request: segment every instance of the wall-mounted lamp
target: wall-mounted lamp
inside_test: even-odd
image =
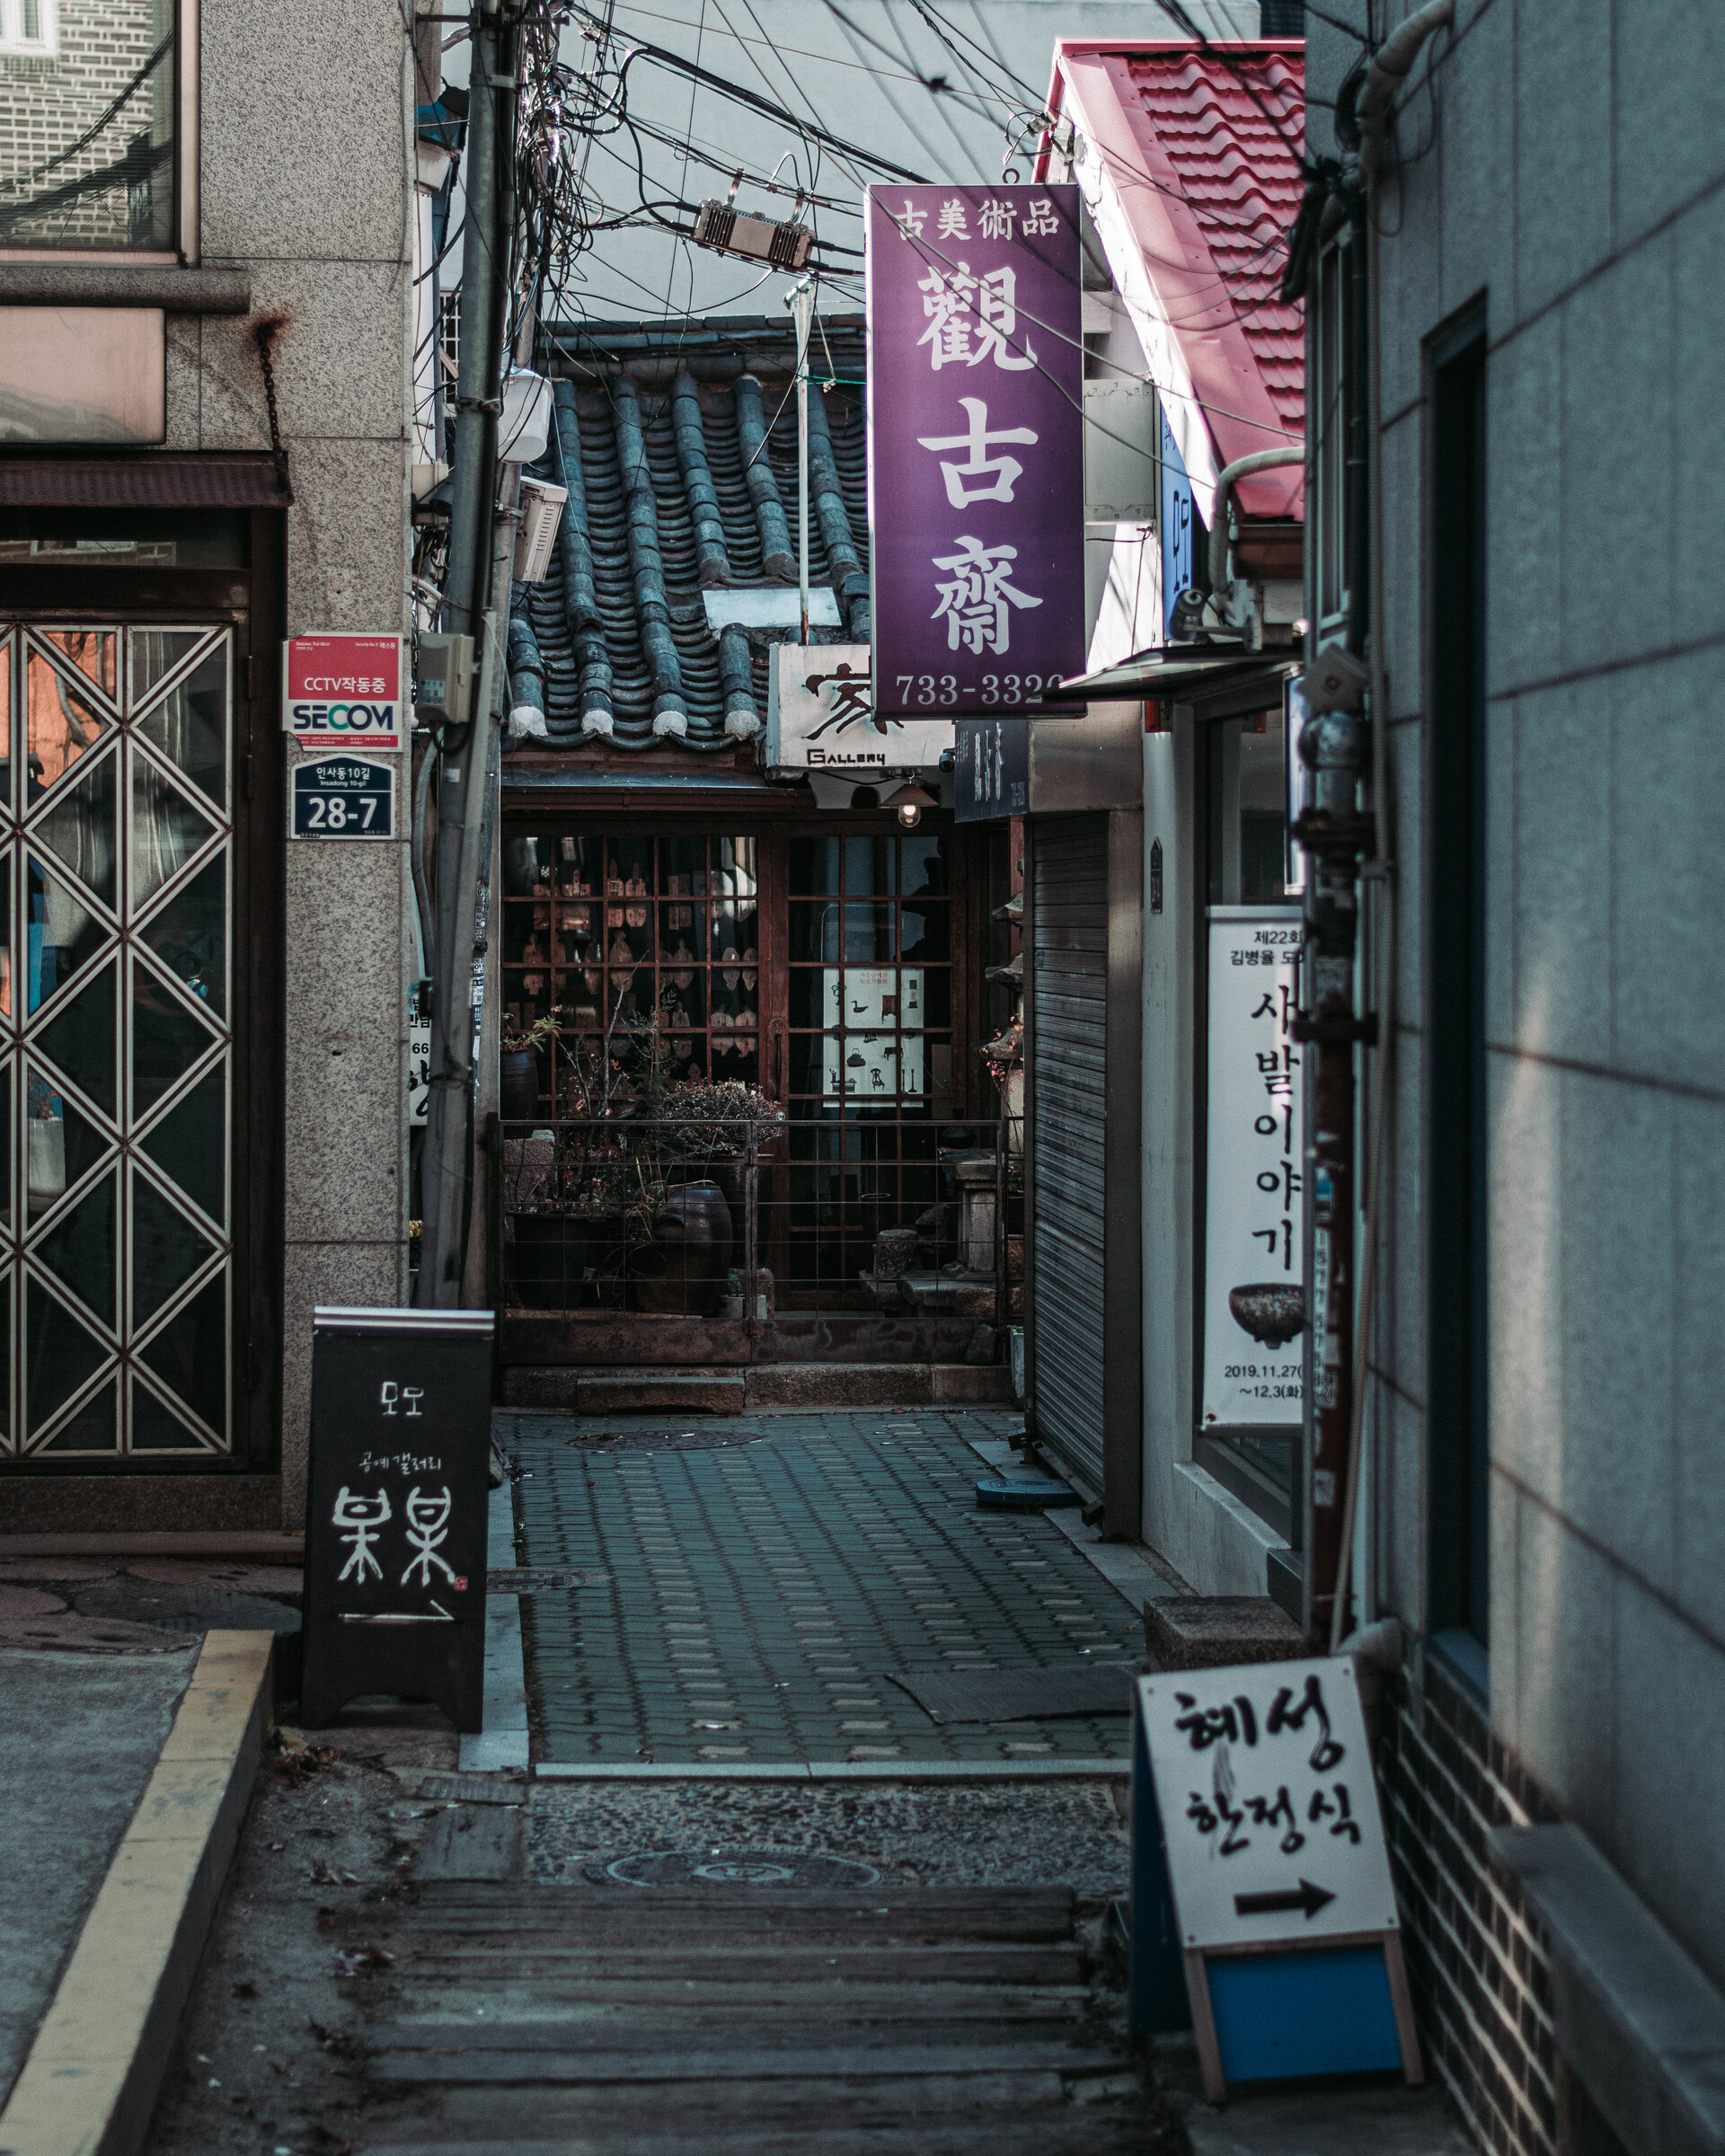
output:
[[[907,830],[915,829],[920,822],[924,808],[937,806],[936,798],[912,783],[901,787],[888,798],[885,805],[895,809],[898,822]]]

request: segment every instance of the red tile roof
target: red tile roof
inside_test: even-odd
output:
[[[1239,41],[1200,47],[1163,40],[1092,41],[1057,40],[1053,108],[1068,110],[1116,188],[1163,321],[1179,346],[1219,465],[1252,452],[1300,442],[1305,411],[1304,310],[1274,298],[1286,258],[1285,236],[1300,209],[1305,119],[1302,44]],[[1234,499],[1243,514],[1269,518],[1301,515],[1302,474],[1289,467],[1239,482]]]
[[[1298,213],[1304,181],[1292,145],[1304,145],[1305,114],[1302,56],[1287,49],[1231,49],[1227,61],[1190,48],[1175,52],[1121,54],[1137,102],[1125,106],[1135,132],[1154,132],[1207,244],[1272,402],[1287,427],[1296,433],[1304,425],[1304,320],[1301,307],[1277,304],[1274,295],[1287,258],[1282,238]]]

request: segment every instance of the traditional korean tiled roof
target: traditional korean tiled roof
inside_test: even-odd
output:
[[[1298,444],[1305,416],[1304,310],[1275,298],[1286,256],[1286,235],[1299,212],[1304,185],[1300,159],[1305,136],[1303,46],[1296,41],[1211,43],[1061,40],[1057,50],[1054,99],[1100,155],[1144,251],[1145,270],[1171,334],[1179,346],[1221,464],[1265,448]],[[1242,512],[1264,517],[1299,515],[1299,473],[1269,471],[1241,482],[1234,499]]]
[[[1203,237],[1271,399],[1292,434],[1303,429],[1305,412],[1304,315],[1300,306],[1278,305],[1274,296],[1285,264],[1283,237],[1298,214],[1305,184],[1294,147],[1304,142],[1305,110],[1302,54],[1285,47],[1230,48],[1227,60],[1194,49],[1123,55],[1144,125],[1153,131],[1179,180],[1185,204]]]
[[[597,737],[631,751],[671,739],[690,749],[732,750],[765,722],[767,637],[733,625],[713,637],[703,596],[707,590],[795,588],[798,484],[794,344],[777,325],[720,326],[693,336],[645,324],[637,330],[560,334],[554,362],[556,427],[547,456],[532,472],[570,490],[550,579],[514,589],[509,650],[512,709],[543,712],[546,734],[526,746],[570,747]],[[870,637],[862,319],[841,318],[816,343],[810,398],[810,582],[835,590],[841,623],[826,640],[866,642]]]

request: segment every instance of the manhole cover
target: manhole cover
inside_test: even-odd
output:
[[[875,1869],[858,1861],[809,1852],[721,1849],[631,1855],[584,1866],[585,1876],[597,1883],[616,1883],[640,1886],[782,1886],[790,1888],[861,1887],[875,1884],[880,1876]]]
[[[73,1598],[75,1609],[86,1617],[111,1619],[179,1633],[202,1633],[213,1630],[270,1630],[279,1635],[297,1633],[301,1628],[300,1613],[279,1602],[190,1584],[162,1584],[119,1578],[80,1590]]]

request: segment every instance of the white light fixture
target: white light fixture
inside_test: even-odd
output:
[[[936,799],[913,783],[903,786],[888,798],[885,805],[895,809],[899,826],[907,830],[915,829],[920,823],[924,808],[937,806]]]

